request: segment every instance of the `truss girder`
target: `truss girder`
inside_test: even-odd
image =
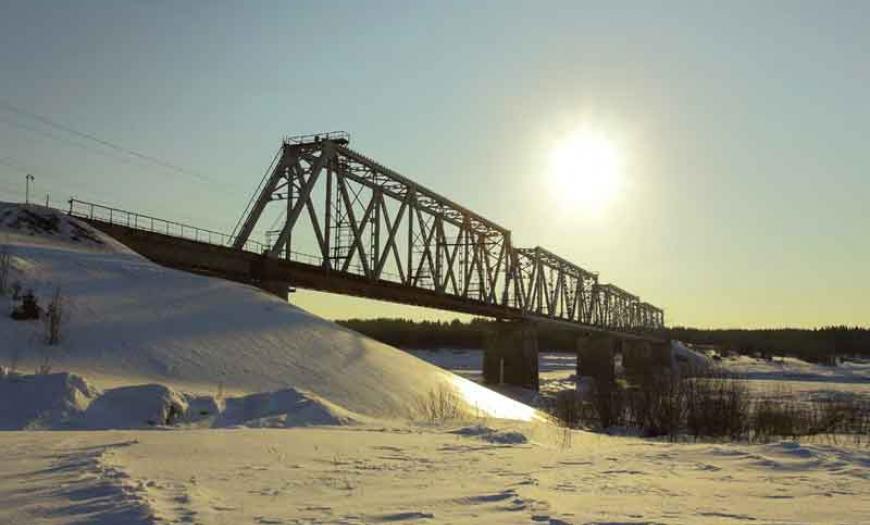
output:
[[[584,269],[542,248],[517,248],[512,245],[510,231],[416,183],[346,146],[347,141],[313,138],[310,142],[285,141],[273,169],[262,185],[232,245],[240,249],[256,229],[270,203],[282,201],[283,222],[266,255],[291,259],[298,257],[293,244],[300,235],[307,235],[306,251],[318,253],[314,261],[309,255],[304,262],[318,265],[324,270],[351,273],[375,281],[386,281],[539,317],[616,330],[645,330],[663,327],[664,312],[612,284],[599,284],[597,274]]]

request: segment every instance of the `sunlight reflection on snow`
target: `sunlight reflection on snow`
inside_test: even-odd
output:
[[[466,403],[478,411],[481,416],[524,421],[530,421],[535,418],[536,411],[529,406],[509,398],[464,378],[450,374],[449,376],[457,392]]]

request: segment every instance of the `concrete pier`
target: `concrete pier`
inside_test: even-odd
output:
[[[289,283],[281,281],[265,281],[258,284],[259,288],[286,301],[288,300],[289,292],[291,287]]]
[[[488,335],[484,349],[483,368],[484,382],[488,384],[508,384],[537,390],[539,386],[538,373],[538,347],[537,332],[534,324],[530,322],[519,321],[497,323],[495,329]]]
[[[671,360],[670,345],[666,342],[656,342],[640,340],[625,340],[623,343],[623,357],[622,361],[623,367],[628,375],[644,375],[660,373],[664,369],[669,369],[671,366]]]
[[[617,337],[608,334],[598,333],[577,337],[577,377],[593,377],[599,385],[604,384],[613,384],[615,380],[614,356],[619,349],[621,342]]]

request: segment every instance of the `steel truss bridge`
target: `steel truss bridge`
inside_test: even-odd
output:
[[[599,276],[543,248],[515,247],[509,230],[403,176],[372,159],[349,148],[350,136],[342,131],[285,138],[231,235],[71,199],[69,212],[120,238],[145,256],[170,266],[221,276],[284,291],[293,286],[501,318],[549,321],[594,331],[645,334],[664,328],[664,311],[615,285],[599,282]],[[262,234],[265,243],[254,239]]]

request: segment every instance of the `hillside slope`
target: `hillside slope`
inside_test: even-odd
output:
[[[102,387],[154,381],[190,391],[214,393],[220,388],[229,393],[250,393],[292,388],[311,393],[352,412],[376,417],[402,417],[412,413],[430,393],[448,388],[457,392],[468,405],[488,416],[527,419],[533,414],[532,409],[396,349],[374,341],[304,311],[253,287],[173,270],[156,265],[85,224],[56,211],[45,208],[0,204],[0,242],[12,256],[12,280],[34,290],[43,306],[57,287],[62,291],[67,315],[60,346],[48,347],[43,343],[43,326],[38,322],[13,321],[6,315],[0,316],[0,365],[16,363],[19,369],[30,371],[47,355],[53,368],[76,372]],[[11,299],[1,298],[0,308],[11,309]]]

